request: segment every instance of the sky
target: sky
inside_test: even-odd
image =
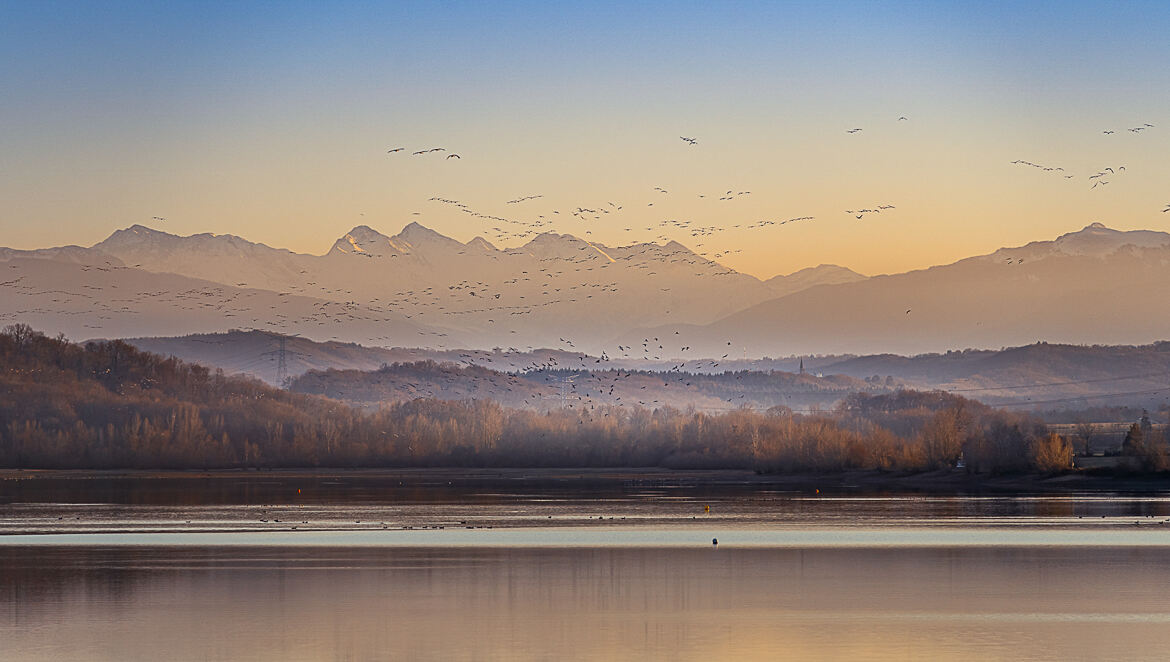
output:
[[[360,223],[392,235],[414,220],[464,242],[481,235],[499,246],[520,245],[525,231],[556,231],[611,245],[674,239],[741,271],[764,278],[823,263],[842,264],[865,274],[896,273],[1057,236],[1097,221],[1118,229],[1170,230],[1170,66],[1170,4],[1074,2],[595,3],[0,2],[0,245],[21,248],[94,243],[136,222],[178,234],[227,233],[300,252],[323,254],[339,236]],[[608,210],[597,219],[572,216],[576,208]],[[457,200],[485,219],[431,198]]]

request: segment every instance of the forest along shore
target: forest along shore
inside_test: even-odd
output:
[[[1034,487],[1061,483],[1043,476],[1070,474],[1064,481],[1085,480],[1075,465],[1075,439],[1056,433],[1033,414],[1003,410],[952,393],[903,390],[877,394],[854,392],[829,411],[800,411],[778,406],[763,411],[741,408],[710,414],[691,409],[615,405],[547,410],[505,407],[491,400],[453,401],[426,398],[390,403],[371,413],[327,397],[292,393],[243,377],[232,377],[175,359],[142,352],[120,341],[77,343],[47,337],[24,325],[12,325],[0,334],[0,452],[0,467],[11,469],[108,470],[251,469],[363,467],[387,469],[447,467],[459,474],[471,466],[490,473],[500,467],[526,468],[535,474],[558,467],[697,470],[736,470],[780,475],[791,485],[827,483],[919,488],[940,483],[951,490],[1008,483]],[[1165,476],[1170,464],[1164,432],[1142,419],[1123,442],[1124,462],[1090,471],[1129,480],[1138,472],[1148,477]]]

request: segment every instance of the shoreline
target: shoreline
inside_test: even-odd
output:
[[[1022,474],[992,476],[969,474],[958,469],[904,474],[869,470],[834,473],[759,474],[749,470],[710,469],[624,468],[319,468],[183,470],[104,469],[0,469],[0,485],[31,482],[122,481],[162,483],[193,480],[304,480],[355,479],[439,488],[443,482],[456,488],[489,487],[496,484],[523,484],[533,487],[637,488],[642,487],[678,487],[743,490],[766,488],[832,494],[879,492],[891,490],[942,494],[984,492],[1004,494],[1099,492],[1151,493],[1170,491],[1170,478],[1154,475],[1103,476],[1077,472],[1058,475]]]

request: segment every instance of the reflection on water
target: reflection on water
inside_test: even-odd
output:
[[[784,490],[738,478],[710,481],[567,472],[475,474],[423,471],[344,475],[297,473],[65,478],[0,475],[0,660],[276,660],[843,659],[1162,660],[1170,646],[1170,499],[1165,495],[894,494],[861,490]]]
[[[6,547],[0,547],[0,655],[6,659],[259,659],[598,659],[1161,659],[1170,647],[1170,603],[1165,599],[1170,557],[1168,548],[1042,547],[974,548],[679,548],[155,547]]]
[[[932,495],[849,490],[820,494],[810,489],[785,491],[772,484],[752,482],[751,474],[722,472],[723,481],[663,475],[649,480],[636,473],[547,471],[454,472],[414,471],[345,474],[280,472],[119,476],[98,474],[85,479],[0,475],[0,545],[4,534],[171,532],[234,532],[374,530],[446,530],[461,528],[648,526],[671,527],[696,523],[711,527],[768,529],[811,526],[892,527],[931,525],[1105,528],[1138,524],[1170,526],[1170,496],[1156,494],[1124,495],[1089,493],[1066,495],[936,494]]]

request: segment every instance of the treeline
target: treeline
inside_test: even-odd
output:
[[[330,398],[280,391],[259,382],[139,351],[120,341],[73,344],[17,324],[0,333],[0,466],[31,468],[142,468],[482,466],[751,468],[771,472],[836,471],[855,469],[918,471],[955,466],[963,457],[970,472],[1059,471],[1071,466],[1072,446],[1026,415],[998,411],[955,395],[906,391],[848,396],[834,411],[802,415],[780,405],[764,411],[741,409],[715,415],[689,410],[602,405],[547,411],[505,408],[489,400],[443,401],[429,398],[393,404],[371,412],[354,409]]]

